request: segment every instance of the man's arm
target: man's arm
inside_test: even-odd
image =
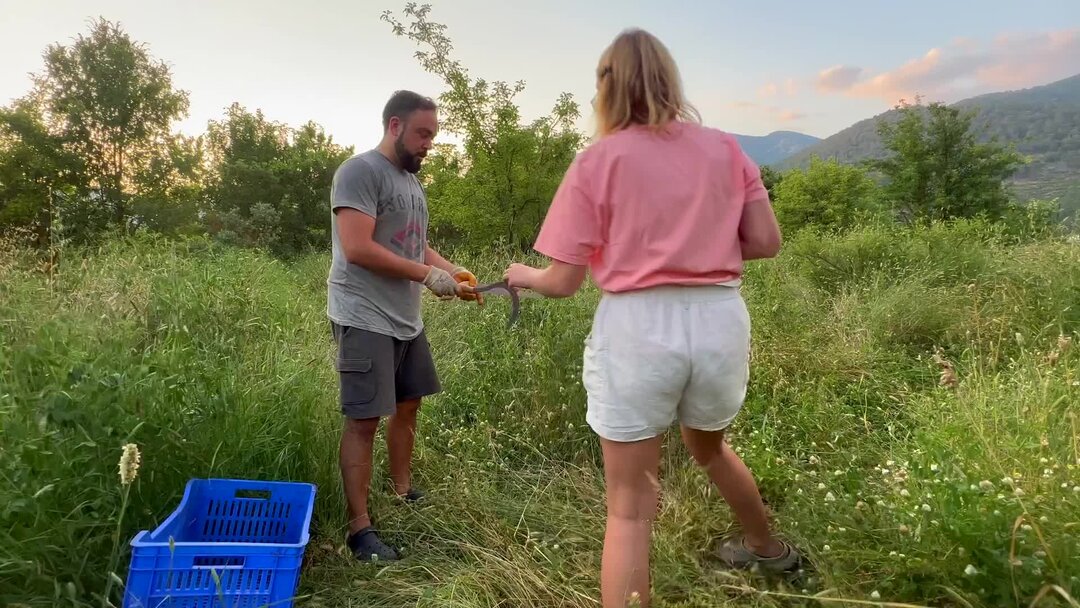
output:
[[[425,263],[429,265],[437,267],[450,273],[453,273],[458,267],[448,261],[429,245],[427,245],[425,251]]]
[[[412,261],[397,255],[374,241],[375,218],[356,209],[343,207],[337,210],[337,226],[340,243],[349,262],[384,276],[396,278],[403,278],[422,283],[428,275],[429,266]]]

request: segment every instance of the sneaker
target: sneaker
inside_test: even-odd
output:
[[[361,561],[396,561],[400,558],[396,550],[383,542],[379,537],[376,531],[371,525],[354,533],[347,538],[347,545],[352,552],[355,558]]]

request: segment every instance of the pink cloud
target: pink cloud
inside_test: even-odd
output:
[[[798,85],[795,79],[789,78],[782,83],[776,82],[770,82],[758,89],[758,96],[762,98],[768,98],[775,97],[781,94],[790,97],[795,96],[798,91]]]
[[[876,98],[891,103],[921,95],[929,100],[954,101],[966,97],[996,90],[1020,88],[1042,84],[1080,73],[1080,27],[1061,31],[1021,35],[1000,35],[988,44],[965,38],[953,40],[948,46],[932,49],[919,58],[913,59],[894,69],[864,76],[864,70],[853,66],[835,66],[822,71],[817,78],[818,90],[861,98]]]
[[[834,92],[847,90],[858,81],[859,76],[862,72],[861,68],[854,66],[837,65],[821,71],[818,75],[817,80],[817,89],[824,92]]]
[[[761,114],[773,120],[781,122],[792,122],[807,118],[807,114],[796,110],[783,108],[773,105],[761,104],[754,102],[740,101],[727,104],[729,108]]]

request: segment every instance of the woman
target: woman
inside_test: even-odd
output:
[[[720,555],[730,565],[783,571],[798,567],[799,552],[772,535],[763,503],[750,472],[724,440],[724,432],[742,406],[748,379],[750,332],[748,313],[738,289],[744,260],[776,256],[782,238],[758,169],[729,134],[701,126],[697,113],[684,98],[676,66],[665,46],[646,31],[624,31],[603,53],[597,69],[596,116],[600,138],[573,160],[553,201],[534,248],[553,261],[542,270],[515,263],[505,273],[511,286],[531,289],[549,297],[570,297],[580,288],[588,269],[604,293],[585,346],[583,375],[588,397],[587,420],[602,442],[607,490],[607,524],[602,560],[601,587],[604,607],[625,606],[631,596],[648,606],[650,533],[657,506],[657,478],[663,434],[678,417],[684,441],[697,463],[705,468],[742,525],[743,534],[721,544]]]

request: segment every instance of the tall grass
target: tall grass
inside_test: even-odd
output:
[[[425,300],[425,317],[446,391],[423,408],[415,474],[431,496],[426,506],[402,508],[389,499],[384,449],[379,445],[372,510],[378,525],[408,556],[400,563],[364,567],[343,551],[344,508],[335,460],[339,428],[332,342],[325,314],[326,255],[312,255],[286,264],[258,253],[190,242],[139,238],[110,244],[45,272],[30,255],[14,249],[0,254],[0,604],[101,607],[122,493],[115,471],[122,444],[138,443],[143,465],[131,491],[121,539],[161,521],[176,504],[189,477],[223,476],[311,481],[319,485],[314,535],[299,592],[308,606],[596,606],[604,512],[602,472],[596,440],[584,423],[580,353],[598,295],[593,289],[568,301],[525,300],[519,325],[506,330],[507,303],[493,297],[485,307]],[[1068,341],[1080,327],[1080,246],[1060,241],[1017,242],[977,223],[913,230],[869,228],[838,237],[802,235],[789,243],[779,260],[752,264],[744,290],[755,326],[751,396],[730,437],[758,478],[780,529],[806,551],[814,565],[791,585],[723,571],[710,556],[713,540],[734,525],[723,502],[672,437],[662,468],[663,499],[654,540],[654,588],[660,606],[813,605],[806,597],[961,606],[1028,606],[1043,590],[1039,605],[1068,605],[1050,586],[1080,598],[1080,420],[1080,357]],[[463,260],[484,280],[500,277],[505,255]],[[957,385],[941,386],[937,349],[956,371]]]

